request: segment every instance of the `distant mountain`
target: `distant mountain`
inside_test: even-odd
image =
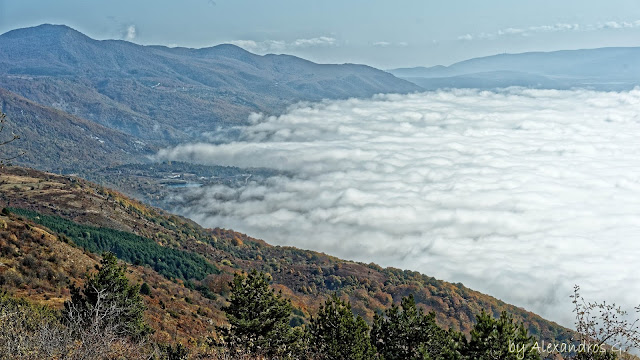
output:
[[[50,171],[75,171],[81,168],[86,170],[102,167],[108,164],[119,164],[137,161],[145,155],[152,154],[154,149],[143,142],[129,135],[71,115],[62,111],[40,105],[16,94],[0,88],[0,111],[9,114],[5,127],[0,134],[0,139],[5,140],[13,133],[19,135],[20,139],[0,148],[0,154],[5,158],[23,152],[25,153],[12,161],[18,164],[26,164]]]
[[[468,87],[475,88],[489,88],[515,86],[564,89],[571,88],[589,88],[597,90],[626,90],[640,85],[640,48],[599,48],[601,49],[571,50],[548,52],[536,52],[517,54],[503,54],[467,60],[448,66],[405,68],[389,70],[392,74],[411,81],[427,89]]]
[[[36,27],[14,30],[0,36],[0,86],[43,105],[53,107],[148,141],[171,143],[194,138],[223,127],[245,123],[250,112],[278,113],[294,102],[369,96],[379,93],[403,93],[421,90],[418,86],[380,70],[365,65],[322,65],[289,55],[271,55],[259,56],[232,45],[221,45],[204,49],[172,48],[157,46],[143,46],[123,41],[111,40],[100,41],[92,39],[66,26],[54,25],[42,25]]]

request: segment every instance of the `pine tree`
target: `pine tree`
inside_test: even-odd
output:
[[[330,359],[342,360],[367,360],[375,357],[375,349],[371,343],[369,336],[369,328],[363,318],[352,313],[350,304],[339,299],[335,293],[334,293],[319,310],[317,317],[312,318],[308,331],[310,344],[317,359]]]
[[[541,357],[534,348],[533,338],[528,334],[523,325],[515,323],[513,318],[504,311],[498,319],[493,318],[483,310],[480,314],[476,316],[477,322],[471,332],[471,338],[465,350],[465,354],[469,359],[486,360],[498,359],[503,360],[537,360]]]
[[[83,289],[73,286],[71,288],[71,300],[64,303],[63,318],[73,328],[81,331],[106,332],[119,336],[140,339],[149,334],[151,329],[144,320],[144,314],[145,306],[137,285],[130,285],[125,275],[126,267],[118,265],[116,256],[112,253],[104,253],[97,273],[88,277]]]
[[[231,285],[230,305],[223,308],[230,326],[219,329],[224,341],[230,348],[247,351],[253,354],[262,354],[270,356],[287,354],[292,352],[296,349],[299,338],[299,332],[293,331],[288,324],[292,313],[292,306],[289,300],[283,298],[280,293],[276,294],[274,290],[269,287],[269,280],[265,274],[254,270],[246,276],[237,273]]]
[[[417,308],[414,299],[411,295],[402,299],[400,307],[395,304],[382,315],[375,315],[371,333],[371,338],[379,353],[386,360],[435,359],[461,359],[460,347],[465,338],[456,332],[443,330],[435,323],[435,313],[424,314],[421,309]]]

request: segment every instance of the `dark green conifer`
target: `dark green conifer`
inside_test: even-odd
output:
[[[380,355],[386,360],[439,359],[461,359],[460,348],[464,341],[464,337],[455,332],[442,330],[436,323],[434,313],[425,314],[417,307],[414,299],[411,295],[402,299],[400,306],[394,305],[383,314],[375,316],[371,332],[371,338]]]
[[[312,318],[308,331],[309,337],[309,341],[316,358],[321,359],[364,360],[373,359],[376,353],[369,337],[369,328],[365,321],[360,316],[356,316],[352,313],[350,304],[339,299],[335,293],[334,293],[319,310],[317,317]]]
[[[276,294],[274,290],[269,287],[269,281],[266,274],[254,270],[246,276],[237,273],[231,285],[230,304],[223,308],[227,316],[230,326],[219,329],[225,343],[232,349],[245,351],[254,354],[261,354],[269,356],[282,355],[290,353],[296,349],[299,338],[299,332],[293,330],[289,325],[292,309],[290,301],[282,297],[280,293]]]
[[[504,311],[497,320],[483,310],[480,314],[476,316],[477,322],[474,326],[471,332],[471,338],[465,350],[465,354],[469,359],[486,360],[498,359],[503,360],[539,360],[540,356],[536,349],[534,349],[534,341],[522,324],[515,323],[513,318]]]

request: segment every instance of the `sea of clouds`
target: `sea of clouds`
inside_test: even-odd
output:
[[[640,296],[640,275],[636,269],[640,255],[640,90],[620,93],[585,91],[528,90],[515,88],[494,92],[470,90],[455,90],[406,95],[380,95],[370,99],[297,104],[282,116],[251,115],[252,125],[241,130],[240,140],[223,144],[188,144],[160,151],[159,158],[244,167],[266,167],[285,170],[292,176],[274,177],[259,185],[250,181],[242,188],[219,186],[195,189],[180,199],[182,206],[176,210],[206,226],[231,228],[274,243],[322,251],[344,258],[415,270],[449,281],[456,281],[570,326],[572,321],[570,293],[578,283],[589,300],[613,300],[632,311]]]

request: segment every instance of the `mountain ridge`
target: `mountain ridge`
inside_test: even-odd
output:
[[[448,66],[421,67],[392,69],[388,71],[399,77],[410,80],[427,89],[471,87],[484,88],[492,88],[514,86],[521,86],[537,88],[553,88],[557,89],[586,88],[606,91],[613,90],[628,90],[640,84],[640,47],[607,47],[592,49],[564,50],[548,52],[529,52],[513,54],[500,54],[464,60]],[[511,74],[496,83],[491,76],[485,76],[491,73]],[[528,79],[528,76],[536,76],[535,80]],[[472,78],[481,79],[474,82]]]
[[[232,126],[246,124],[250,113],[255,112],[277,114],[295,102],[372,96],[378,93],[405,93],[422,90],[419,86],[385,72],[365,65],[343,64],[319,64],[289,55],[255,55],[234,45],[226,44],[199,49],[139,45],[121,40],[94,40],[64,25],[42,25],[36,27],[13,30],[0,36],[0,86],[45,106],[50,106],[63,100],[70,104],[72,114],[156,144],[170,144],[202,138],[201,134]]]

